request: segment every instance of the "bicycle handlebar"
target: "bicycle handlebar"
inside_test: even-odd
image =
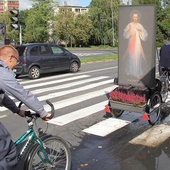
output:
[[[52,119],[55,113],[54,105],[48,100],[46,100],[46,102],[51,108],[51,117],[50,115],[49,119]],[[32,113],[29,111],[25,111],[25,116],[32,118],[34,117],[34,116],[38,118],[39,117],[41,116],[37,113]],[[18,108],[21,108],[22,102],[20,102],[18,106]]]
[[[51,116],[48,118],[52,119],[55,113],[55,109],[53,104],[48,100],[46,100],[46,102],[51,108]]]

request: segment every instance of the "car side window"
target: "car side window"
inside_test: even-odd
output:
[[[40,54],[42,55],[47,54],[51,54],[50,50],[49,50],[48,46],[41,45],[40,48]]]
[[[30,51],[30,55],[32,56],[36,55],[40,55],[39,54],[38,46],[34,46],[36,47],[32,47]]]
[[[51,47],[53,54],[63,54],[64,53],[62,49],[61,48],[56,46],[53,46]]]

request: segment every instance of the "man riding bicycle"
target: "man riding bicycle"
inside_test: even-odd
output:
[[[160,56],[159,67],[160,76],[162,75],[165,69],[168,69],[169,71],[170,67],[170,37],[168,37],[168,39],[166,43],[160,48],[160,54],[159,52]]]
[[[18,114],[22,117],[25,117],[25,111],[18,108],[14,102],[8,95],[9,94],[11,95],[20,101],[21,101],[30,109],[40,114],[40,117],[45,121],[49,120],[51,115],[51,114],[46,112],[42,104],[37,98],[35,95],[34,95],[29,91],[23,88],[23,86],[16,80],[15,75],[12,70],[19,62],[19,55],[17,50],[13,47],[9,45],[5,45],[0,48],[0,106],[4,106],[13,112]],[[11,138],[11,136],[4,126],[0,123],[0,170],[10,170],[14,168],[17,163],[16,150],[15,144],[14,143]]]

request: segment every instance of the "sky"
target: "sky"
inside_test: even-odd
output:
[[[58,1],[60,5],[64,5],[64,1],[66,1],[68,5],[76,6],[80,6],[85,7],[89,5],[91,1],[92,0],[56,0]],[[31,8],[32,4],[32,2],[28,0],[20,0],[20,10],[22,10],[26,9]]]

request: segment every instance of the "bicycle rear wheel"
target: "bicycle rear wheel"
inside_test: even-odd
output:
[[[163,76],[159,78],[161,79],[160,80],[162,84],[161,87],[162,85],[161,92],[162,102],[165,102],[168,97],[168,93],[169,81],[168,76]]]
[[[38,169],[45,170],[70,170],[71,164],[71,155],[70,150],[68,145],[62,138],[55,136],[49,136],[46,138],[42,139],[45,150],[48,156],[48,158],[51,162],[53,164],[48,163],[48,160],[44,158],[42,151],[42,150],[39,145],[34,146],[32,150],[31,148],[31,152],[27,158],[24,170],[40,170]]]
[[[150,119],[147,121],[152,125],[154,125],[158,120],[160,116],[161,107],[161,103],[162,101],[161,96],[159,92],[156,92],[151,96],[149,106],[147,111],[148,113],[148,115]]]

